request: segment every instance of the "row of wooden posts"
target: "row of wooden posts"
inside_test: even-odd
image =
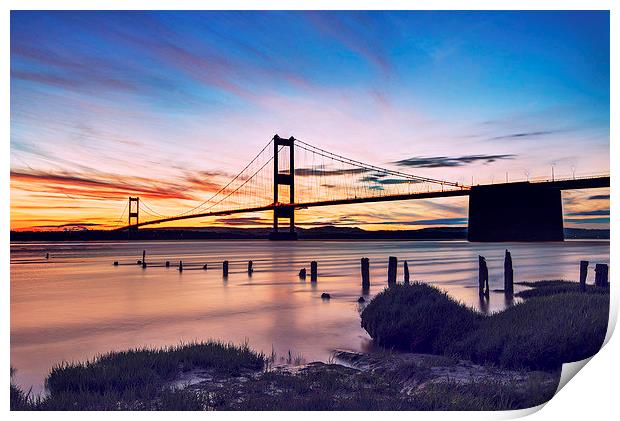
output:
[[[508,297],[514,296],[514,273],[511,253],[506,249],[504,260],[504,294]],[[480,296],[489,297],[490,293],[489,284],[489,272],[485,256],[478,256],[479,267],[478,286]],[[609,285],[608,273],[608,264],[596,264],[595,269],[595,286],[606,287]],[[364,256],[361,260],[361,269],[362,287],[366,292],[370,287],[370,274],[369,259]],[[393,256],[389,256],[388,261],[388,287],[396,284],[398,261],[397,257]],[[580,290],[586,291],[587,270],[589,265],[589,261],[580,261]],[[315,260],[310,262],[310,274],[311,282],[317,282],[318,278],[318,264]],[[410,284],[410,273],[407,261],[404,261],[403,267],[404,271],[404,284]],[[227,277],[229,272],[229,261],[225,260],[222,264],[223,277]],[[146,255],[146,251],[143,250],[142,259],[136,262],[144,268],[147,268]],[[249,260],[247,267],[247,273],[251,275],[254,272],[253,261]],[[299,272],[299,279],[305,279],[307,275],[306,268],[302,268]],[[178,270],[183,272],[183,262],[179,260]],[[165,261],[165,267],[170,267],[170,261]],[[207,270],[209,265],[203,264],[203,270]],[[116,260],[113,265],[117,266],[119,264]]]
[[[362,286],[364,290],[370,289],[370,282],[369,259],[365,257],[361,259],[361,266]],[[397,270],[398,261],[396,256],[390,256],[388,260],[388,286],[396,284]],[[315,261],[310,261],[310,276],[311,282],[317,282],[318,278],[318,263]],[[404,284],[410,284],[410,274],[407,261],[404,261]],[[137,264],[142,266],[143,269],[148,267],[146,259],[146,250],[143,250],[142,259],[137,261]],[[222,264],[223,277],[227,277],[229,270],[229,261],[225,260]],[[253,265],[253,261],[249,260],[247,268],[248,274],[252,274],[254,270]],[[299,272],[300,279],[306,279],[307,273],[306,268],[302,268]],[[183,271],[183,261],[179,260],[178,271]],[[165,261],[165,267],[170,267],[170,261]],[[209,265],[203,264],[203,270],[207,270]],[[114,261],[115,266],[119,265],[119,261]]]
[[[504,260],[504,294],[508,297],[514,296],[514,273],[511,253],[506,249]],[[479,263],[479,272],[478,283],[480,296],[489,297],[489,273],[485,257],[478,255]],[[595,286],[606,287],[609,285],[608,274],[608,264],[596,264],[595,269]],[[581,292],[586,290],[587,270],[589,265],[589,261],[580,261],[580,277],[579,279]]]

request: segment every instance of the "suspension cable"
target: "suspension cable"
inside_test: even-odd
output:
[[[418,176],[397,171],[387,169],[379,167],[339,155],[317,147],[295,138],[295,143],[298,147],[323,156],[337,160],[344,163],[383,173],[406,178],[420,182],[427,182],[444,185],[450,185],[456,187],[465,187],[455,183],[441,180]]]
[[[199,205],[189,210],[179,214],[175,216],[182,216],[200,208],[210,201],[216,197],[238,178],[239,178],[244,171],[252,164],[256,161],[261,154],[266,150],[271,143],[273,139],[272,138],[251,161],[232,179],[223,187],[206,200]],[[210,209],[210,207],[206,209]]]

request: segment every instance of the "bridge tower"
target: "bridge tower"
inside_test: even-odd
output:
[[[294,215],[295,192],[294,189],[295,168],[294,159],[294,136],[287,139],[281,138],[276,134],[273,139],[274,152],[274,193],[273,230],[269,236],[269,240],[297,240],[297,234],[295,230]],[[288,168],[280,169],[279,151],[284,148],[288,148],[289,156]],[[281,199],[279,190],[281,185],[288,186],[288,200],[284,202],[280,202]],[[289,224],[288,231],[279,231],[279,219],[287,219]]]
[[[138,224],[139,222],[139,197],[129,197],[128,210],[128,224],[129,226],[133,225],[132,223],[132,219],[136,220],[135,221],[134,224]],[[133,205],[135,202],[135,206]]]

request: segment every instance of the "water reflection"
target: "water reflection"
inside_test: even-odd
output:
[[[368,300],[386,286],[388,255],[398,256],[400,266],[407,259],[413,281],[424,281],[440,287],[459,300],[482,311],[498,311],[510,304],[502,292],[493,291],[503,286],[503,260],[506,247],[512,252],[516,282],[546,279],[578,279],[580,260],[587,259],[594,263],[609,263],[609,243],[604,241],[575,241],[533,244],[478,244],[454,241],[413,242],[403,241],[301,241],[293,243],[258,241],[188,241],[182,242],[61,243],[11,244],[11,362],[18,370],[16,380],[27,389],[32,385],[35,392],[40,390],[44,376],[52,365],[64,360],[83,360],[101,352],[137,346],[160,346],[186,341],[214,338],[240,343],[247,339],[252,346],[269,354],[273,348],[279,355],[301,355],[307,360],[328,359],[333,349],[342,348],[362,351],[372,349],[372,343],[360,325],[359,312],[365,305],[357,302],[360,296]],[[478,294],[478,255],[486,256],[491,291],[489,299],[481,300]],[[311,259],[318,261],[318,283],[299,278],[300,268],[309,268]],[[361,287],[360,257],[370,258],[370,289]],[[135,264],[146,250],[147,269]],[[222,263],[229,260],[229,276],[223,277]],[[250,276],[246,266],[251,258],[254,271]],[[320,299],[322,292],[331,294],[331,300]],[[183,261],[184,271],[178,271],[179,261]],[[402,282],[403,271],[400,267],[398,282]]]

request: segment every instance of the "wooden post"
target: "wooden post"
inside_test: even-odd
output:
[[[248,262],[248,266],[247,271],[249,275],[250,273],[250,276],[253,272],[253,261],[251,260],[249,261]]]
[[[583,293],[584,292],[586,291],[587,271],[589,265],[589,261],[582,261],[584,260],[580,261],[580,275],[579,279],[580,285],[580,289]]]
[[[511,254],[506,248],[505,254],[504,267],[504,292],[506,297],[512,297],[514,293],[514,284],[513,286],[514,279],[514,275]]]
[[[599,287],[605,287],[609,285],[608,280],[608,265],[604,264],[596,264],[595,269],[595,285]]]
[[[49,252],[47,252],[45,258],[48,259],[49,259],[50,256]]]
[[[169,267],[170,265],[170,261],[166,261],[165,263],[165,267]]]
[[[368,291],[370,287],[369,265],[369,259],[364,257],[365,258],[361,258],[361,267],[362,287],[363,291]]]
[[[317,282],[318,270],[318,266],[316,261],[312,261],[311,264],[311,282]]]
[[[206,262],[203,266],[203,270],[207,271],[206,270],[208,269],[208,265]]]
[[[147,268],[147,264],[146,261],[143,261],[142,263],[142,267],[143,269]]]
[[[183,264],[181,260],[179,262],[179,271],[183,271]]]
[[[142,257],[142,263],[144,264],[146,263],[145,254],[146,254],[145,250],[143,250]]]
[[[396,284],[397,270],[397,257],[393,256],[389,256],[388,267],[388,286],[394,285]]]
[[[301,279],[305,279],[306,277],[306,268],[302,268],[299,272],[299,278]]]
[[[229,263],[228,261],[224,261],[223,264],[223,275],[224,277],[228,277],[229,267]]]
[[[487,264],[485,257],[479,255],[479,296],[489,296],[488,272]]]
[[[404,284],[409,285],[410,283],[410,274],[407,261],[405,259],[404,264]]]
[[[114,266],[118,266],[119,264],[119,262],[118,261],[114,261],[113,265],[114,263]]]

